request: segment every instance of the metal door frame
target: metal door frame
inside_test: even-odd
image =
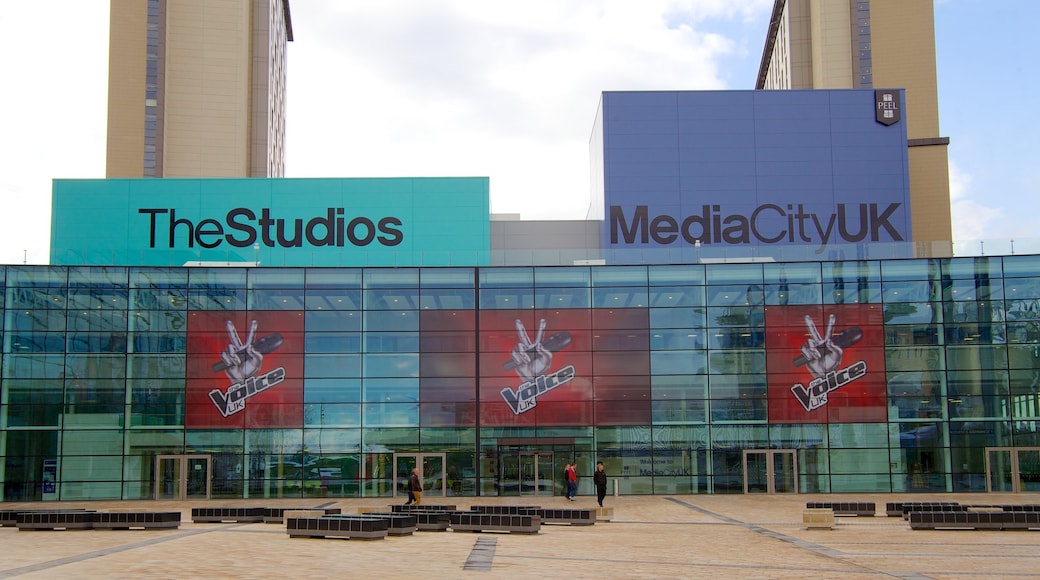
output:
[[[552,467],[547,479],[551,482],[549,496],[555,496],[555,451],[518,451],[518,466],[520,465],[524,456],[530,456],[534,462],[534,490],[533,494],[524,494],[522,487],[522,479],[518,479],[517,483],[520,496],[527,495],[533,495],[535,496],[544,495],[539,493],[539,481],[542,480],[538,465],[540,456],[547,456],[551,458]],[[522,470],[518,469],[518,478],[522,478]]]
[[[1008,452],[1010,460],[1011,493],[1022,493],[1020,465],[1019,467],[1019,452],[1035,452],[1040,453],[1040,447],[985,447],[985,464],[986,492],[992,492],[991,452]]]
[[[425,470],[421,467],[425,465],[425,459],[429,457],[435,457],[441,460],[441,470],[440,479],[441,483],[440,490],[440,497],[447,497],[447,468],[446,453],[394,453],[392,463],[393,493],[392,497],[400,497],[408,494],[399,492],[397,483],[398,465],[399,458],[410,457],[415,459],[415,465],[421,468],[421,470],[425,475]],[[424,498],[429,490],[424,487]]]
[[[782,493],[799,494],[798,459],[797,450],[793,449],[744,449],[742,455],[743,480],[744,494],[749,494],[748,463],[748,456],[752,454],[760,454],[765,456],[766,462],[766,471],[767,489],[766,494],[775,494]],[[774,457],[778,455],[783,455],[788,454],[791,456],[793,491],[789,492],[777,492],[775,482]]]
[[[163,460],[179,460],[179,476],[176,483],[178,492],[176,500],[183,501],[187,500],[187,485],[190,460],[204,460],[206,467],[206,488],[205,499],[210,499],[212,484],[212,456],[201,454],[190,454],[186,455],[156,455],[154,478],[154,499],[160,500],[163,470],[162,465]]]

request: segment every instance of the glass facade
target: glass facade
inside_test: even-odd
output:
[[[0,391],[0,488],[4,501],[161,498],[179,484],[214,497],[390,496],[407,461],[437,465],[433,485],[447,495],[512,495],[530,492],[559,493],[563,464],[574,461],[584,476],[601,460],[623,494],[736,493],[771,490],[783,470],[801,492],[981,492],[1011,477],[1026,490],[1040,487],[1038,453],[1014,450],[1040,447],[1040,256],[865,261],[615,266],[368,268],[203,268],[9,266],[0,268],[3,349]]]

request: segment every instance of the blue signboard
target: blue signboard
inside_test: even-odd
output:
[[[55,265],[163,265],[359,266],[484,265],[488,260],[490,245],[488,178],[376,178],[370,179],[145,179],[55,180],[53,186],[51,241],[51,263]]]
[[[604,92],[592,139],[594,208],[602,195],[603,219],[602,242],[605,249],[675,248],[694,247],[709,249],[795,245],[826,247],[911,241],[910,200],[906,125],[891,112],[903,91],[888,91],[888,100],[879,104],[874,90],[664,92]],[[878,117],[879,106],[890,113]]]

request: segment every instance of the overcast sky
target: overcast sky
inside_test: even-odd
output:
[[[589,137],[601,90],[753,89],[773,0],[527,0],[523,2],[466,0],[292,0],[294,40],[288,47],[287,177],[432,176],[490,176],[492,212],[521,214],[526,219],[583,219],[589,207]],[[108,2],[103,0],[8,1],[1,12],[0,109],[5,113],[0,148],[0,263],[48,263],[51,178],[104,178],[107,84]],[[981,238],[995,240],[1038,238],[1032,210],[1040,200],[1040,162],[1029,136],[1040,132],[1036,107],[1039,71],[1033,51],[1040,4],[1034,0],[936,0],[936,23],[941,135],[949,136],[955,240],[962,243]]]

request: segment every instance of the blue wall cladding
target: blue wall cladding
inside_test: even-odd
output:
[[[603,248],[702,247],[809,245],[827,247],[912,241],[911,226],[906,121],[887,126],[876,121],[875,91],[861,90],[663,92],[603,92],[594,132],[603,134],[593,145],[593,168],[602,166],[602,190],[593,192],[594,200],[603,199]]]

